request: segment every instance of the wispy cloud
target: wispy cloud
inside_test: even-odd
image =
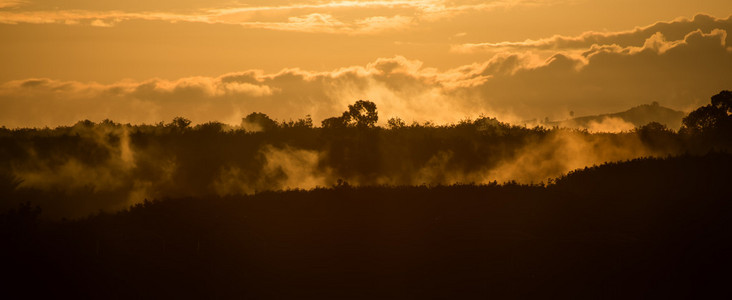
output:
[[[698,29],[708,32],[714,29],[723,29],[732,32],[732,16],[722,19],[700,14],[691,19],[682,18],[667,22],[658,22],[648,26],[636,28],[632,30],[613,32],[603,32],[591,31],[585,32],[578,36],[568,36],[556,35],[551,37],[536,40],[492,42],[478,43],[468,43],[452,46],[452,51],[460,53],[483,52],[522,51],[531,50],[549,50],[553,51],[562,50],[585,49],[595,45],[617,45],[622,47],[642,45],[648,38],[657,33],[676,39],[683,37],[686,33]]]
[[[8,8],[12,8],[16,7],[21,6],[27,3],[27,1],[21,0],[0,0],[0,9]]]
[[[208,9],[189,14],[168,12],[129,12],[120,10],[110,11],[78,10],[51,10],[5,11],[0,12],[0,23],[9,24],[31,23],[38,24],[85,24],[95,26],[102,24],[110,26],[116,23],[131,20],[142,20],[172,22],[190,22],[194,23],[239,25],[250,28],[292,31],[358,34],[369,34],[387,30],[402,29],[421,22],[432,22],[446,18],[451,18],[463,13],[521,6],[547,5],[556,2],[537,0],[500,0],[474,3],[474,1],[419,0],[411,1],[396,0],[392,1],[383,0],[381,1],[338,1],[315,3],[306,3],[275,6],[245,6]],[[9,5],[20,1],[6,1]]]

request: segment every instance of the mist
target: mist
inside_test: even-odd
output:
[[[51,129],[35,129],[3,130],[4,144],[2,174],[9,188],[4,189],[6,207],[31,198],[42,206],[49,216],[81,216],[101,210],[115,211],[152,198],[216,195],[220,196],[249,195],[259,192],[339,186],[377,186],[484,184],[513,182],[529,184],[543,184],[573,170],[608,162],[679,154],[683,146],[673,131],[652,132],[653,142],[638,129],[616,133],[596,133],[585,130],[530,128],[502,123],[489,117],[442,126],[413,124],[390,128],[320,128],[302,121],[270,125],[249,120],[235,127],[219,123],[208,123],[192,127],[180,119],[170,123],[153,125],[130,125],[106,121],[101,123],[79,122],[74,126]]]

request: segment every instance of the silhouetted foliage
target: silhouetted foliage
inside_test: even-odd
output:
[[[181,129],[187,128],[191,123],[192,122],[188,119],[181,117],[177,117],[175,118],[174,118],[170,125],[170,126],[175,127]]]
[[[347,120],[342,116],[340,117],[332,117],[324,119],[321,123],[321,127],[328,129],[345,128],[347,125]]]
[[[724,134],[728,135],[732,133],[732,108],[732,92],[725,90],[716,95],[712,96],[711,100],[711,104],[703,106],[691,112],[688,116],[683,119],[683,130],[692,134],[703,134],[707,133]]]
[[[86,120],[69,127],[38,129],[0,129],[0,212],[27,201],[40,205],[48,217],[81,216],[102,208],[115,210],[144,198],[250,194],[263,191],[334,186],[339,178],[354,186],[385,185],[428,185],[517,180],[539,183],[569,170],[565,162],[583,158],[568,157],[563,151],[581,149],[589,154],[623,159],[646,155],[663,156],[687,153],[701,155],[713,151],[728,151],[732,146],[729,131],[715,130],[708,132],[686,130],[679,134],[658,123],[650,123],[631,132],[613,134],[561,129],[529,128],[502,123],[495,118],[482,116],[474,120],[465,119],[455,124],[414,123],[409,126],[397,116],[387,122],[388,129],[374,126],[378,119],[376,104],[359,99],[340,116],[324,120],[322,128],[313,127],[310,116],[294,121],[278,122],[261,113],[253,113],[242,119],[242,127],[212,122],[191,126],[189,120],[178,117],[168,124],[139,125],[121,124],[108,120],[97,123]],[[540,168],[547,172],[524,180],[499,175],[513,164],[512,176],[526,176]],[[719,111],[725,106],[728,93],[723,92],[713,97],[715,105],[707,105]],[[645,152],[628,156],[613,156],[615,152],[632,151],[641,147]],[[590,157],[589,163],[604,162]]]
[[[283,128],[297,128],[308,129],[313,127],[313,122],[310,115],[307,115],[305,118],[294,121],[291,120],[287,122],[282,122],[280,126]]]
[[[387,122],[387,127],[390,129],[394,129],[406,127],[406,124],[401,118],[397,117],[392,117],[394,118],[390,118]]]
[[[706,105],[691,112],[688,116],[683,119],[683,125],[685,129],[692,133],[706,133],[711,131],[715,131],[724,126],[727,116],[728,118],[726,111],[718,107],[710,105]]]
[[[256,112],[248,115],[242,119],[242,127],[250,131],[270,131],[278,127],[277,122],[272,119],[264,113]]]
[[[652,149],[665,150],[674,153],[680,153],[680,145],[682,144],[676,133],[671,130],[664,125],[657,122],[652,122],[635,129],[635,131],[643,142]]]
[[[328,129],[335,129],[348,127],[367,128],[374,128],[378,119],[378,113],[374,102],[363,100],[357,100],[353,105],[348,105],[348,109],[339,117],[335,117],[327,118],[322,121],[322,127]]]
[[[732,91],[725,90],[711,97],[711,105],[715,107],[719,108],[727,112],[728,115],[732,113]]]
[[[214,135],[223,131],[228,126],[224,124],[219,122],[208,122],[196,126],[195,128],[197,132],[206,135]]]
[[[378,119],[378,114],[376,110],[376,106],[374,102],[363,100],[358,100],[352,105],[348,105],[348,111],[344,113],[343,117],[346,121],[349,126],[353,126],[361,128],[371,128],[375,126]]]

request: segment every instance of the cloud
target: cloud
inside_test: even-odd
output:
[[[547,38],[535,40],[527,40],[519,42],[503,41],[504,42],[469,43],[453,46],[451,51],[461,53],[479,52],[492,51],[490,52],[537,50],[549,50],[553,51],[590,48],[594,45],[616,45],[620,47],[640,46],[655,34],[659,33],[672,40],[682,39],[688,33],[698,29],[708,32],[714,29],[722,29],[729,32],[732,28],[732,15],[726,19],[718,18],[702,14],[698,14],[691,19],[681,18],[668,22],[660,22],[644,27],[638,27],[632,30],[615,32],[603,32],[591,31],[585,32],[578,36],[565,36],[557,35]],[[731,44],[728,39],[727,44]]]
[[[384,31],[391,30],[399,29],[408,27],[414,20],[413,18],[409,17],[402,16],[396,15],[397,16],[390,17],[378,16],[370,17],[360,20],[356,20],[354,24],[359,25],[359,30],[365,33],[376,33]]]
[[[113,23],[108,23],[100,19],[96,19],[90,23],[91,26],[98,27],[112,27],[113,25]]]
[[[185,13],[169,11],[146,11],[134,12],[118,10],[104,11],[78,9],[72,10],[65,10],[52,7],[47,10],[0,11],[0,24],[18,24],[22,23],[41,24],[87,24],[93,26],[108,27],[119,22],[134,20],[159,21],[175,23],[180,22],[239,25],[248,28],[290,31],[347,34],[372,34],[387,30],[395,30],[407,28],[415,23],[432,22],[470,12],[491,10],[521,6],[552,5],[553,1],[501,0],[488,2],[425,0],[406,1],[400,0],[384,0],[382,1],[340,1],[299,3],[276,6],[240,6],[198,10],[194,12]],[[0,2],[0,9],[5,2],[9,6],[15,6],[19,1]]]
[[[532,119],[565,118],[569,111],[584,115],[622,111],[637,105],[657,101],[662,105],[687,111],[708,102],[709,97],[732,86],[732,53],[726,42],[726,30],[716,29],[711,31],[695,30],[675,40],[660,33],[651,36],[638,46],[596,45],[577,54],[556,54],[544,61],[531,53],[502,53],[486,61],[444,70],[425,67],[422,62],[399,56],[379,59],[364,66],[351,66],[323,72],[290,69],[268,74],[254,70],[227,74],[217,77],[192,77],[175,80],[152,79],[140,82],[124,81],[112,84],[53,80],[41,78],[11,81],[0,85],[0,125],[12,127],[72,124],[81,119],[101,120],[109,118],[119,122],[154,123],[180,116],[190,118],[196,123],[216,120],[239,126],[242,117],[251,112],[263,112],[279,120],[302,118],[309,113],[317,125],[324,118],[340,115],[348,105],[359,99],[372,100],[377,104],[382,122],[396,115],[407,121],[450,123],[481,114],[520,124]]]
[[[518,115],[526,117],[530,115],[541,118],[541,112],[552,118],[561,117],[560,111],[568,112],[572,110],[582,115],[620,111],[636,105],[658,101],[662,104],[676,109],[689,110],[707,102],[709,97],[732,84],[729,79],[732,74],[732,56],[726,43],[727,31],[716,29],[707,33],[697,30],[690,32],[680,40],[668,41],[660,33],[651,37],[639,47],[595,46],[579,55],[556,54],[538,67],[521,67],[509,75],[496,75],[476,88],[487,102],[491,102],[494,106],[509,107]],[[487,76],[495,72],[484,72]]]
[[[0,9],[12,8],[16,8],[23,5],[27,3],[27,1],[19,0],[0,0]]]

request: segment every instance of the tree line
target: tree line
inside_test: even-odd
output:
[[[487,117],[447,125],[421,124],[406,125],[401,119],[393,118],[387,122],[387,128],[378,127],[378,109],[372,101],[360,100],[348,106],[341,116],[325,119],[318,128],[309,117],[292,121],[276,121],[261,113],[248,114],[237,129],[215,121],[193,126],[186,118],[175,118],[172,122],[147,125],[121,124],[108,120],[98,123],[87,121],[51,129],[0,129],[0,208],[7,209],[29,200],[42,206],[46,214],[58,216],[83,216],[100,209],[117,210],[146,199],[169,197],[251,194],[264,191],[349,185],[356,186],[391,185],[441,185],[516,181],[528,183],[546,182],[578,167],[649,156],[661,157],[688,154],[702,155],[711,151],[728,151],[732,145],[729,90],[712,97],[711,103],[692,112],[684,120],[682,130],[674,131],[659,123],[651,123],[629,132],[617,133],[591,133],[581,130],[516,126]]]

